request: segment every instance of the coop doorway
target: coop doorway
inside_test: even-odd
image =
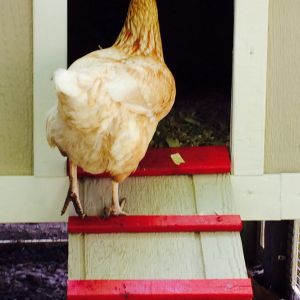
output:
[[[175,77],[177,89],[177,94],[174,107],[168,116],[160,122],[150,146],[155,148],[214,145],[229,145],[230,135],[231,92],[232,80],[233,23],[234,19],[234,1],[206,0],[176,0],[157,0],[165,61]],[[77,0],[68,2],[68,65],[80,57],[99,48],[110,47],[116,39],[125,19],[130,0],[114,0],[110,1],[98,0]]]

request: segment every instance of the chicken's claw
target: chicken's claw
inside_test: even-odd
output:
[[[107,207],[104,208],[103,218],[107,218],[111,216],[125,216],[129,215],[127,213],[123,211],[124,205],[125,207],[126,198],[122,198],[119,203],[119,206],[117,207],[113,205],[110,207],[109,208]]]
[[[70,202],[72,202],[76,212],[79,217],[83,219],[86,215],[84,213],[80,202],[76,193],[72,192],[73,191],[69,190],[63,207],[61,213],[62,216],[65,213],[68,206]]]

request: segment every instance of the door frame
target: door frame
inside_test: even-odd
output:
[[[61,217],[58,213],[64,200],[68,187],[68,180],[66,176],[66,161],[57,150],[50,149],[47,143],[45,135],[45,123],[47,111],[55,104],[56,97],[52,79],[53,73],[56,69],[67,66],[67,0],[33,0],[33,63],[34,95],[33,99],[34,107],[34,150],[33,155],[34,161],[33,176],[0,176],[0,188],[4,197],[0,204],[0,222],[43,222],[66,221],[66,216]],[[252,178],[256,175],[263,175],[264,165],[264,149],[267,61],[269,0],[235,0],[235,11],[233,67],[232,102],[231,149],[232,171],[234,181],[232,185],[237,196],[244,193],[244,189],[248,188],[243,179],[239,179],[237,175],[247,175],[249,184],[253,184],[253,179],[261,183],[262,177]],[[248,206],[242,201],[239,206],[242,213],[247,219],[251,218],[251,212],[247,213]],[[281,175],[277,173],[277,177],[273,177],[274,183],[266,186],[273,188]],[[252,209],[252,217],[263,217],[263,214],[257,214],[255,209]],[[264,189],[257,189],[257,195],[269,193]],[[277,197],[271,202],[279,205]],[[277,217],[282,217],[281,213],[278,211]],[[241,181],[240,185],[236,184]]]

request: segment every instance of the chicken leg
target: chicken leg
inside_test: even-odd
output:
[[[75,165],[70,161],[69,168],[69,178],[70,184],[67,196],[64,205],[62,209],[61,214],[62,215],[64,214],[70,202],[72,202],[74,207],[77,214],[80,218],[84,218],[85,216],[84,212],[79,199],[79,192],[77,174],[77,166]]]
[[[107,208],[107,206],[104,210],[104,217],[115,216],[127,215],[127,213],[123,211],[123,210],[125,203],[126,198],[121,198],[123,199],[119,200],[119,183],[113,180],[112,181],[112,203],[110,208]]]

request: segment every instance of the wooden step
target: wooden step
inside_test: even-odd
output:
[[[146,216],[127,216],[113,217],[105,219],[98,217],[88,217],[84,219],[81,219],[77,217],[70,217],[68,224],[68,233],[85,233],[87,234],[92,233],[126,233],[177,232],[209,232],[232,231],[240,231],[242,228],[242,222],[240,216],[236,215],[179,215],[173,216],[167,215],[163,216],[163,215],[150,216],[144,215]]]
[[[89,278],[85,280],[77,280],[73,279],[68,281],[67,300],[105,300],[131,299],[134,300],[150,299],[157,300],[180,300],[184,299],[191,300],[230,300],[248,300],[252,299],[252,292],[251,281],[245,278],[241,279],[234,278],[230,279],[160,279],[153,280],[143,279],[118,280],[110,279],[93,280]],[[103,234],[111,233],[115,234],[142,233],[160,233],[177,232],[180,236],[187,233],[200,232],[231,231],[240,231],[242,227],[242,223],[239,215],[188,215],[184,216],[180,215],[171,216],[167,215],[158,215],[154,216],[128,216],[103,219],[96,217],[88,217],[83,220],[77,217],[69,217],[68,230],[70,237],[77,234],[84,234],[86,240],[90,233],[101,237],[104,243],[106,239]],[[110,235],[114,238],[122,244],[121,235]],[[170,255],[170,252],[164,244],[159,245]],[[144,259],[147,260],[147,254],[143,252],[145,256]],[[93,259],[98,260],[95,255]]]
[[[131,176],[155,176],[178,175],[210,174],[229,173],[231,168],[229,153],[226,146],[202,146],[200,147],[189,147],[171,148],[149,149],[137,169]],[[78,177],[107,177],[107,174],[91,174],[78,167]],[[171,155],[179,153],[184,161],[184,163],[177,165],[171,160]]]
[[[161,177],[131,177],[121,188],[120,193],[128,198],[126,209],[132,216],[102,220],[98,217],[88,218],[86,220],[70,219],[69,228],[69,268],[68,299],[104,299],[130,299],[134,300],[145,299],[173,299],[210,300],[233,299],[250,300],[252,296],[251,283],[247,276],[239,230],[241,226],[240,218],[234,215],[236,212],[234,203],[227,188],[230,174],[224,175],[171,176]],[[111,201],[111,181],[105,178],[100,180],[83,180],[81,184],[82,198],[85,211],[88,215],[98,216]],[[222,181],[221,188],[215,189],[216,183]]]
[[[253,295],[252,292],[251,281],[248,279],[225,279],[220,280],[68,280],[67,297],[68,300],[118,300],[124,299],[133,300],[219,300],[251,300]]]

